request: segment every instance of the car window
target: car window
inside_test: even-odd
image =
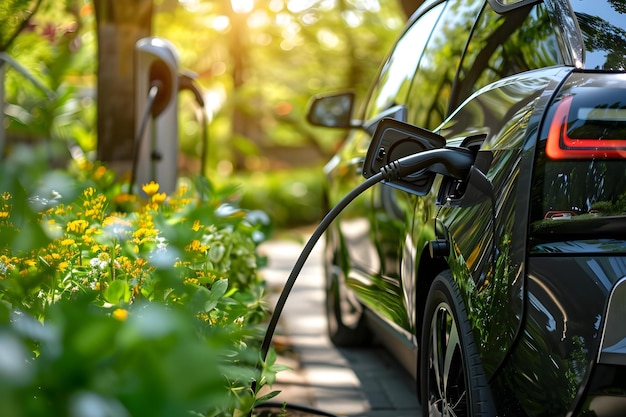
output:
[[[446,3],[446,7],[433,30],[418,66],[411,88],[408,104],[409,109],[408,121],[418,126],[433,130],[441,123],[448,114],[450,97],[457,70],[471,30],[483,4],[474,0],[451,0]]]
[[[364,120],[371,121],[380,117],[381,113],[399,104],[405,104],[411,81],[420,57],[432,30],[443,8],[441,4],[425,12],[404,34],[399,40],[389,58],[382,69],[376,83],[373,88],[365,112]]]
[[[547,10],[543,3],[532,6],[524,7],[502,15],[496,13],[491,6],[485,7],[474,29],[460,69],[456,96],[452,101],[456,107],[477,90],[502,78],[530,70],[563,64],[564,59],[560,49],[558,39]]]
[[[626,69],[626,12],[626,7],[623,1],[597,0],[578,0],[570,2],[576,16],[582,33],[585,46],[585,69],[617,70],[622,71]]]

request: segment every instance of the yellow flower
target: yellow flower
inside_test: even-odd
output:
[[[190,262],[188,261],[182,261],[178,260],[174,263],[174,267],[177,268],[179,268],[186,267],[190,265]]]
[[[100,166],[95,170],[94,175],[95,179],[100,179],[103,177],[104,177],[107,172],[107,171],[106,167],[102,166]]]
[[[196,278],[185,278],[184,281],[184,283],[189,284],[199,285],[200,283],[198,279]]]
[[[63,261],[59,263],[58,267],[59,271],[65,272],[64,271],[66,270],[69,265],[70,264],[66,261]]]
[[[102,223],[103,227],[113,227],[118,226],[121,228],[128,228],[132,226],[131,222],[121,217],[113,216],[113,215],[105,218]]]
[[[128,312],[126,309],[118,308],[117,309],[113,311],[112,316],[116,319],[120,321],[125,321],[128,317]]]
[[[116,195],[113,200],[115,203],[119,204],[130,203],[134,203],[136,200],[135,195],[133,195],[126,193],[122,193],[117,195]]]
[[[200,241],[196,239],[194,239],[190,244],[186,246],[185,251],[188,252],[203,252],[207,250],[208,250],[208,246],[204,245],[202,245]]]
[[[98,258],[99,260],[107,262],[110,261],[111,257],[110,256],[107,252],[101,252],[98,256]]]
[[[83,192],[83,196],[87,198],[93,196],[96,191],[95,188],[91,187],[87,187]]]
[[[201,226],[202,226],[199,220],[195,220],[193,226],[192,225],[192,230],[196,232],[200,230]]]
[[[71,221],[67,223],[66,227],[66,231],[75,233],[79,234],[84,233],[84,232],[89,225],[87,221],[82,219],[78,219],[78,220]]]
[[[69,246],[75,244],[75,240],[70,238],[66,238],[68,239],[65,239],[60,242],[62,246]]]
[[[151,201],[154,203],[158,204],[163,203],[166,199],[166,193],[156,193],[151,196]]]
[[[159,189],[159,184],[154,182],[155,181],[151,181],[150,183],[145,184],[142,186],[142,190],[149,196],[151,196],[157,193]]]
[[[196,317],[201,320],[206,321],[208,322],[210,318],[209,317],[207,313],[203,312],[196,314]]]
[[[91,163],[85,158],[80,158],[77,162],[78,167],[82,170],[89,170],[91,167]]]

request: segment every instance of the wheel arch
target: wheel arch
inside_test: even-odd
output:
[[[421,253],[416,272],[417,276],[416,283],[416,305],[415,312],[416,334],[419,340],[422,330],[422,322],[424,314],[424,310],[426,301],[430,287],[436,276],[445,270],[450,269],[450,266],[445,259],[431,256],[426,245]]]

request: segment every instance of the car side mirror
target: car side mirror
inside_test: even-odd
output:
[[[345,128],[356,127],[352,121],[352,116],[355,99],[355,92],[348,91],[338,93],[316,96],[311,99],[307,113],[307,121],[314,126],[331,127]]]
[[[385,118],[380,121],[374,134],[364,161],[363,170],[364,177],[368,178],[378,173],[383,166],[401,158],[431,150],[444,148],[446,144],[446,138],[425,129],[393,119]],[[426,195],[431,189],[436,173],[447,173],[446,167],[435,161],[431,166],[408,176],[385,184],[404,190],[417,195]]]

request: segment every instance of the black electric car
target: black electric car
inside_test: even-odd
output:
[[[314,125],[349,129],[346,141],[326,166],[328,208],[333,207],[349,190],[394,162],[413,155],[425,155],[419,169],[388,179],[368,189],[346,208],[326,233],[325,262],[329,335],[337,346],[366,343],[376,331],[415,375],[425,416],[626,416],[626,0],[426,0],[420,5],[383,65],[359,111],[353,112],[355,97],[347,91],[317,96],[311,101],[307,119]],[[470,157],[466,169],[453,172],[439,150]]]

